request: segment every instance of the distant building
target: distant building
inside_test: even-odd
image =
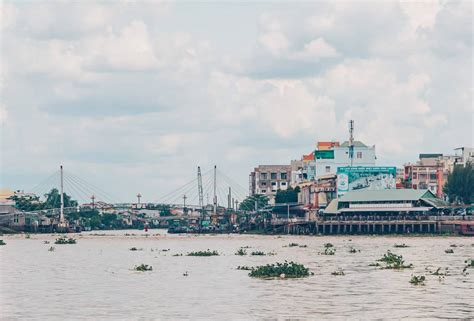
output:
[[[291,163],[291,173],[290,186],[294,188],[295,187],[306,179],[304,175],[303,174],[303,161],[301,160],[292,160]]]
[[[442,197],[443,193],[443,187],[447,181],[448,176],[453,170],[455,165],[463,164],[462,156],[454,155],[445,155],[438,153],[425,153],[419,155],[419,160],[414,164],[409,163],[404,165],[404,173],[405,185],[407,188],[418,189],[427,189],[434,193],[439,197]]]
[[[461,165],[465,166],[466,163],[470,162],[474,164],[474,148],[464,147],[460,147],[455,149],[456,156],[458,157],[457,164],[457,165]]]
[[[309,182],[304,182],[298,185],[300,188],[300,192],[298,196],[298,202],[303,204],[306,208],[325,208],[329,204],[332,199],[336,198],[336,175],[332,174],[327,174],[329,175],[319,177],[315,181]]]
[[[258,165],[249,176],[249,189],[250,195],[262,194],[268,196],[270,204],[274,204],[275,197],[277,190],[286,190],[290,186],[291,180],[292,169],[291,165]]]

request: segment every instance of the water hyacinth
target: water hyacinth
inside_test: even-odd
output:
[[[188,253],[187,256],[219,256],[219,254],[218,252],[214,250],[215,251],[211,251],[208,249],[205,251],[197,251]]]
[[[153,270],[152,266],[150,266],[146,264],[140,264],[142,265],[135,266],[134,269],[136,271],[144,272],[147,271],[151,271]]]
[[[0,246],[3,246],[7,244],[2,240],[0,238]]]
[[[404,263],[403,257],[400,255],[394,254],[389,249],[385,255],[384,253],[384,256],[378,260],[376,261],[380,262],[384,262],[386,266],[382,268],[386,269],[397,269],[412,268],[413,266],[412,264],[406,265]]]
[[[247,266],[239,266],[238,265],[237,270],[244,270],[251,271],[252,269],[251,267]]]
[[[447,249],[446,248],[445,253],[449,254],[453,254],[454,252],[454,250],[452,249]]]
[[[345,274],[343,270],[341,269],[339,269],[331,273],[331,275],[338,276],[344,276]]]
[[[63,236],[61,237],[60,237],[55,240],[55,244],[76,244],[76,240],[73,238],[67,238]]]
[[[397,248],[408,248],[409,246],[404,243],[402,244],[395,244],[394,247]]]
[[[133,247],[128,250],[132,251],[140,251],[143,249],[139,248]]]
[[[251,252],[251,255],[254,256],[265,256],[266,254],[264,252],[260,251],[255,251]]]
[[[424,283],[426,279],[425,276],[422,275],[420,276],[413,275],[410,281],[409,282],[413,285],[420,285],[424,286],[426,284]]]
[[[245,249],[244,248],[240,248],[235,254],[236,255],[243,256],[247,255],[247,253]]]
[[[361,251],[353,247],[350,247],[349,253],[357,253]]]
[[[263,278],[297,278],[306,277],[313,274],[308,271],[310,270],[303,265],[293,262],[289,262],[285,261],[284,263],[269,264],[252,268],[249,274],[250,277]]]

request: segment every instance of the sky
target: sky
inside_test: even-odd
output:
[[[355,139],[376,147],[377,165],[397,165],[416,161],[419,153],[437,152],[451,155],[456,147],[474,145],[473,70],[473,5],[471,1],[283,2],[279,1],[169,2],[139,1],[105,2],[94,1],[22,2],[2,1],[0,7],[0,187],[29,190],[44,180],[62,164],[69,171],[123,201],[133,201],[139,191],[144,202],[151,202],[196,177],[197,166],[209,171],[214,165],[247,190],[249,172],[258,164],[287,164],[314,150],[317,141],[348,140],[348,120],[355,120]]]

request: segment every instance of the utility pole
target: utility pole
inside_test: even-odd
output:
[[[287,205],[287,234],[290,234],[290,206],[288,202]]]
[[[217,168],[215,164],[214,169],[214,179],[213,190],[214,194],[213,203],[214,207],[213,210],[215,216],[217,213],[217,196],[216,192],[217,178],[216,179],[217,171],[216,173]]]
[[[61,227],[65,227],[64,207],[64,199],[63,180],[63,165],[60,165],[60,207],[60,225]]]
[[[353,166],[354,148],[354,139],[353,135],[354,127],[354,120],[350,120],[349,123],[349,135],[350,133],[349,140],[349,152],[350,164],[351,168]]]

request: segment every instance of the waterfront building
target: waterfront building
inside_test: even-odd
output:
[[[299,184],[303,182],[306,178],[303,173],[303,164],[302,160],[292,160],[290,164],[291,166],[291,174],[290,185],[293,189],[294,188]]]
[[[298,202],[303,204],[307,208],[325,208],[336,196],[336,174],[329,174],[322,176],[318,177],[315,181],[309,182],[304,182],[298,185],[300,189],[299,197]]]
[[[274,204],[276,192],[279,190],[286,190],[290,186],[292,169],[291,165],[258,165],[249,176],[249,191],[250,195],[262,194],[268,196],[270,204]]]
[[[462,155],[444,155],[440,153],[425,153],[419,155],[419,160],[413,164],[409,163],[404,165],[404,175],[405,185],[407,188],[418,189],[428,189],[439,197],[443,197],[443,187],[447,180],[449,173],[451,173],[456,165],[463,165],[464,160]],[[468,153],[465,153],[466,159],[468,159]]]
[[[405,215],[403,216],[432,215],[439,213],[442,209],[446,208],[448,204],[439,198],[429,190],[425,189],[389,189],[385,190],[373,190],[351,191],[346,193],[338,199],[334,199],[326,209],[324,213],[349,216],[378,216],[383,215],[396,216]]]

